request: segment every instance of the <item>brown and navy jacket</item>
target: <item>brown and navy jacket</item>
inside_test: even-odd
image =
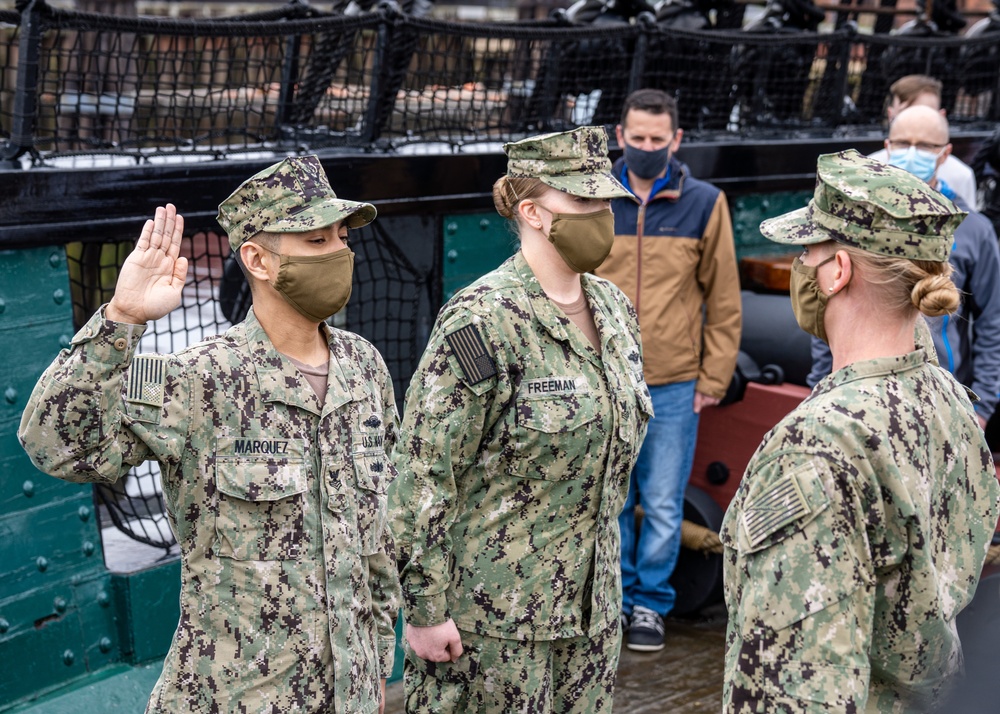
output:
[[[713,185],[690,176],[689,167],[672,157],[668,174],[654,188],[649,200],[642,204],[638,198],[613,200],[616,239],[610,255],[595,273],[613,282],[631,299],[638,314],[643,337],[645,380],[651,386],[697,379],[697,391],[722,398],[731,379],[739,346],[741,325],[741,296],[730,215],[725,194]],[[613,172],[628,188],[628,176],[622,158],[615,163]]]

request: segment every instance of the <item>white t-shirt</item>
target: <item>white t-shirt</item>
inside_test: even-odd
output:
[[[937,172],[937,177],[941,180],[962,199],[970,208],[977,209],[977,189],[975,176],[973,170],[969,166],[953,155],[949,155],[945,162],[940,166]],[[870,158],[886,163],[888,162],[888,153],[884,148],[869,155]]]

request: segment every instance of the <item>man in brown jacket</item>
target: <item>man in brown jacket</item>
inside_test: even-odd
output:
[[[677,126],[677,106],[673,98],[659,90],[643,89],[627,97],[616,136],[625,153],[612,172],[635,196],[613,200],[616,238],[612,252],[596,273],[616,284],[631,299],[638,314],[643,341],[644,373],[656,411],[632,474],[629,495],[619,519],[622,541],[623,614],[628,628],[627,647],[641,651],[657,651],[664,647],[663,617],[673,608],[676,594],[669,582],[679,554],[684,495],[694,455],[699,411],[718,403],[728,387],[735,365],[740,340],[741,300],[731,221],[725,196],[718,188],[690,176],[687,166],[674,157],[683,133]],[[643,505],[644,521],[637,540],[635,524],[635,504]]]

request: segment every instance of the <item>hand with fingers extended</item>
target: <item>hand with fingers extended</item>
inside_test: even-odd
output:
[[[417,627],[409,624],[405,625],[405,635],[408,643],[415,654],[426,661],[435,662],[456,662],[463,652],[460,634],[453,620],[449,619],[445,622],[437,625],[425,627]]]
[[[146,221],[134,250],[127,258],[121,269],[114,295],[107,308],[106,315],[109,320],[132,324],[142,324],[164,316],[180,305],[188,264],[187,258],[178,256],[183,235],[184,221],[172,203],[163,207],[157,207],[154,218]]]

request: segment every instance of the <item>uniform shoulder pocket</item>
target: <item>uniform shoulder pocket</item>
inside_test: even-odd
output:
[[[497,382],[498,370],[494,348],[490,343],[489,335],[483,327],[481,318],[463,314],[447,322],[440,328],[443,335],[439,348],[445,353],[448,368],[454,377],[479,397],[494,388]]]
[[[824,487],[817,462],[812,461],[799,465],[756,491],[752,485],[744,504],[740,517],[739,548],[740,552],[752,552],[766,548],[805,526],[830,505],[830,499]]]
[[[751,475],[750,488],[732,523],[724,526],[721,536],[725,546],[736,549],[733,571],[726,588],[738,608],[732,620],[745,638],[758,627],[777,631],[818,614],[873,581],[867,536],[861,515],[862,509],[849,483],[840,483],[826,458],[814,457],[805,462],[782,468],[780,458],[754,473],[778,475],[759,488],[754,488]]]
[[[162,416],[163,408],[139,403],[134,403],[125,401],[125,412],[129,419],[135,422],[151,424],[160,424]]]

